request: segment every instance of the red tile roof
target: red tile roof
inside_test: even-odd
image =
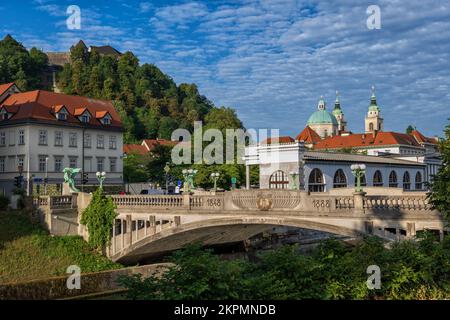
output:
[[[425,143],[436,144],[438,143],[437,139],[433,138],[425,137],[423,134],[416,130],[413,130],[411,133],[412,136],[420,143]]]
[[[133,154],[144,155],[148,154],[148,151],[146,147],[142,145],[136,144],[124,144],[123,147],[123,152],[127,154]]]
[[[263,144],[267,144],[278,143],[276,144],[283,143],[291,143],[295,141],[292,137],[288,136],[281,136],[279,137],[272,137],[268,138],[261,143]]]
[[[173,146],[179,143],[178,141],[174,141],[163,139],[144,139],[142,143],[142,145],[146,147],[148,151],[152,151],[155,147],[157,144],[169,146]]]
[[[394,132],[379,132],[374,135],[372,133],[364,134],[351,134],[347,136],[335,136],[326,138],[318,142],[314,147],[314,149],[334,149],[358,147],[386,146],[391,145],[407,145],[416,147],[420,147],[419,143],[411,136],[407,134],[400,133]]]
[[[96,118],[100,119],[106,116],[108,113],[107,111],[97,111],[96,114]]]
[[[86,109],[92,114],[99,112],[106,112],[110,114],[112,118],[111,124],[107,127],[116,128],[122,127],[120,118],[114,107],[110,101],[93,99],[85,97],[69,95],[40,90],[13,94],[0,104],[0,108],[5,107],[9,110],[15,108],[13,116],[6,121],[22,120],[29,119],[52,121],[61,124],[65,123],[76,124],[81,123],[77,117],[83,113]],[[54,106],[64,105],[69,113],[67,120],[63,121],[57,120],[53,112]],[[98,119],[91,117],[89,124],[93,126],[104,127]]]
[[[302,132],[298,135],[297,134],[296,140],[301,141],[303,141],[307,143],[316,143],[321,140],[320,136],[312,129],[308,126],[306,126]]]
[[[0,95],[4,94],[13,84],[14,86],[14,82],[9,83],[5,84],[0,84]]]

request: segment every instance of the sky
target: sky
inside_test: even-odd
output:
[[[333,108],[336,89],[340,94],[341,105],[351,132],[364,131],[364,118],[370,101],[371,89],[373,84],[384,121],[384,130],[404,132],[409,123],[428,136],[441,135],[450,117],[450,1],[397,0],[381,1],[322,0],[318,1],[289,0],[145,1],[28,0],[0,2],[0,36],[10,34],[29,48],[34,46],[45,51],[66,51],[81,38],[88,45],[111,45],[122,52],[132,51],[142,63],[153,63],[179,83],[196,83],[201,93],[206,96],[217,106],[233,107],[246,128],[278,128],[281,135],[295,136],[305,127],[308,117],[316,110],[319,97],[324,95],[329,111]],[[81,11],[81,29],[70,30],[67,25],[67,7],[77,5]],[[369,29],[366,24],[371,13],[366,10],[372,4],[380,8],[380,29]]]

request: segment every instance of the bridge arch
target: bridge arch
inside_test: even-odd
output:
[[[364,223],[355,224],[353,229],[343,226],[333,225],[312,220],[293,217],[285,218],[278,218],[250,216],[240,218],[215,218],[188,223],[172,228],[168,228],[147,236],[134,243],[116,254],[111,256],[112,260],[123,263],[134,263],[147,257],[158,254],[178,249],[189,243],[196,242],[201,242],[206,245],[242,241],[251,237],[268,229],[272,226],[281,226],[303,228],[326,232],[344,236],[355,237],[361,236],[364,232]]]

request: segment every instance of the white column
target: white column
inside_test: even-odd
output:
[[[245,165],[246,171],[246,188],[247,190],[250,189],[250,167],[249,165]]]

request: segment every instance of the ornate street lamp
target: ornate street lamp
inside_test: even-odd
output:
[[[106,174],[104,171],[102,172],[96,172],[96,176],[99,182],[101,190],[102,188],[103,190],[103,181],[105,180]]]
[[[297,172],[291,172],[289,173],[292,179],[293,183],[293,190],[298,190],[297,181],[297,179],[296,179],[299,175],[299,173]]]
[[[217,189],[217,181],[220,175],[220,173],[216,172],[215,173],[211,173],[211,175],[210,175],[212,179],[214,182],[214,189],[213,187],[214,193],[215,193]]]
[[[355,191],[358,192],[363,192],[363,190],[361,186],[361,179],[365,174],[366,165],[364,164],[352,164],[351,167],[352,172],[356,179],[356,186]]]

